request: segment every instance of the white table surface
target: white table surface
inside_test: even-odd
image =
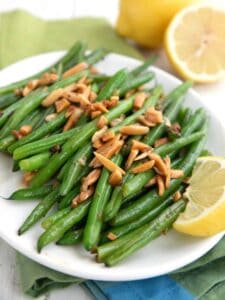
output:
[[[80,16],[105,16],[111,23],[115,22],[118,11],[118,0],[63,0],[65,1],[57,0],[2,0],[0,3],[0,11],[5,11],[17,8],[25,9],[45,19],[62,19]],[[1,238],[0,241],[0,300],[24,300],[31,299],[30,297],[25,295],[21,290],[17,270],[14,250],[7,245]],[[195,87],[205,100],[207,104],[217,115],[225,125],[225,81],[206,86],[200,85]],[[70,300],[74,299],[79,300],[86,300],[91,299],[90,296],[83,289],[76,285],[73,285],[64,289],[54,291],[49,294],[39,297],[38,300]],[[167,60],[163,51],[160,51],[160,58],[158,61],[157,65],[163,69],[172,73],[173,72]],[[206,1],[211,2],[225,9],[225,0]]]

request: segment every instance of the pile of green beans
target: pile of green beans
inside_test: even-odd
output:
[[[53,65],[34,75],[22,80],[0,88],[0,150],[12,156],[14,163],[13,169],[30,173],[32,177],[27,188],[22,188],[14,192],[8,197],[7,201],[18,201],[31,200],[37,203],[18,230],[20,236],[41,220],[43,231],[37,242],[38,253],[52,241],[61,246],[82,243],[85,249],[97,254],[97,261],[109,266],[115,265],[157,237],[171,226],[186,206],[186,200],[182,199],[174,203],[173,196],[176,191],[184,192],[185,188],[184,179],[190,175],[197,159],[203,153],[208,153],[204,148],[206,140],[208,123],[205,111],[201,108],[194,111],[183,105],[185,96],[192,83],[188,81],[181,84],[165,95],[163,88],[155,79],[155,75],[149,68],[156,59],[152,56],[133,70],[121,69],[111,76],[104,74],[94,74],[90,67],[106,56],[108,52],[104,49],[98,49],[86,54],[86,45],[77,41],[68,52]],[[133,138],[153,148],[154,152],[163,158],[170,156],[172,168],[181,169],[184,175],[180,178],[171,180],[169,186],[160,197],[156,186],[149,188],[145,185],[156,176],[156,171],[153,169],[134,175],[129,169],[123,177],[120,185],[115,187],[109,184],[110,172],[105,167],[101,167],[101,173],[95,184],[94,192],[89,198],[75,205],[73,200],[81,194],[84,178],[93,170],[89,163],[94,159],[93,136],[99,129],[100,116],[92,120],[89,116],[83,115],[75,125],[67,131],[62,131],[67,119],[64,109],[51,120],[46,122],[46,116],[56,113],[54,105],[47,108],[42,107],[42,101],[57,89],[66,87],[80,80],[82,78],[89,80],[91,92],[96,93],[95,102],[104,102],[114,96],[120,97],[118,103],[103,114],[109,127],[110,122],[123,116],[118,124],[107,129],[114,135],[120,133],[121,128],[139,122],[139,117],[144,115],[149,108],[161,110],[163,117],[163,122],[151,128],[147,134],[126,138],[122,149],[111,158],[111,162],[124,169]],[[37,88],[25,97],[14,94],[15,89],[22,89],[33,79],[37,79],[43,74],[54,70],[58,75],[57,81],[51,85]],[[80,62],[86,62],[88,68],[64,79],[63,73]],[[141,108],[134,110],[134,103],[139,92],[147,92],[147,98]],[[18,139],[15,133],[24,125],[29,125],[33,128],[30,133]],[[180,134],[171,134],[169,123],[180,123]],[[155,141],[165,136],[169,141],[165,144],[154,148]],[[151,82],[151,88],[142,85]],[[134,162],[132,166],[137,166],[140,162]]]

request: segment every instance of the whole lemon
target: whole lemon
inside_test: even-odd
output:
[[[142,45],[148,47],[153,48],[161,46],[163,40],[163,36],[166,29],[170,21],[177,12],[183,8],[191,4],[198,2],[198,0],[120,0],[120,10],[117,22],[116,28],[119,34],[125,37],[130,38]]]

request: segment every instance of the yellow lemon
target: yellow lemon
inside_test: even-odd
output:
[[[119,34],[125,37],[131,38],[138,43],[144,46],[149,47],[158,47],[162,44],[164,32],[172,18],[176,13],[186,6],[197,2],[197,0],[139,0],[141,1],[133,0],[120,0],[120,9],[119,16],[117,22],[116,28]]]
[[[220,157],[206,156],[198,159],[191,178],[189,187],[187,189],[184,195],[188,200],[188,202],[185,210],[178,218],[173,225],[176,230],[180,232],[195,236],[209,236],[225,230],[225,159]]]
[[[168,57],[178,74],[185,79],[190,79],[196,82],[200,82],[204,83],[216,81],[225,75],[225,12],[214,7],[203,5],[196,5],[184,9],[175,16],[168,28],[165,35],[165,46]]]

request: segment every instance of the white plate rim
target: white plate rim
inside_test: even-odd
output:
[[[208,239],[211,241],[206,245],[199,247],[199,251],[190,257],[179,258],[168,268],[161,266],[160,271],[156,272],[144,272],[141,274],[128,274],[124,275],[119,273],[113,276],[102,276],[102,274],[93,274],[85,270],[78,270],[75,275],[73,271],[72,273],[64,267],[58,265],[46,259],[46,256],[41,255],[34,251],[27,250],[21,243],[17,243],[10,239],[1,227],[0,230],[0,237],[8,243],[8,244],[21,253],[34,261],[52,269],[69,275],[89,279],[107,281],[119,281],[138,280],[158,276],[163,275],[178,269],[194,261],[206,253],[216,245],[222,237],[223,237],[224,233],[220,233]],[[5,68],[0,71],[0,76],[6,71],[18,66],[26,62],[31,62],[36,59],[44,57],[53,56],[58,57],[64,53],[64,51],[54,51],[29,57],[19,61]],[[157,73],[160,74],[160,73],[179,84],[182,81],[170,74],[156,67],[151,67],[152,70]],[[134,62],[141,62],[138,60],[127,56],[116,54],[111,55],[127,59]],[[192,89],[189,91],[198,99],[200,103],[203,103],[198,93]],[[215,116],[213,112],[209,113],[218,120]],[[222,123],[220,122],[222,127],[224,127]],[[206,109],[205,105],[203,105]]]

